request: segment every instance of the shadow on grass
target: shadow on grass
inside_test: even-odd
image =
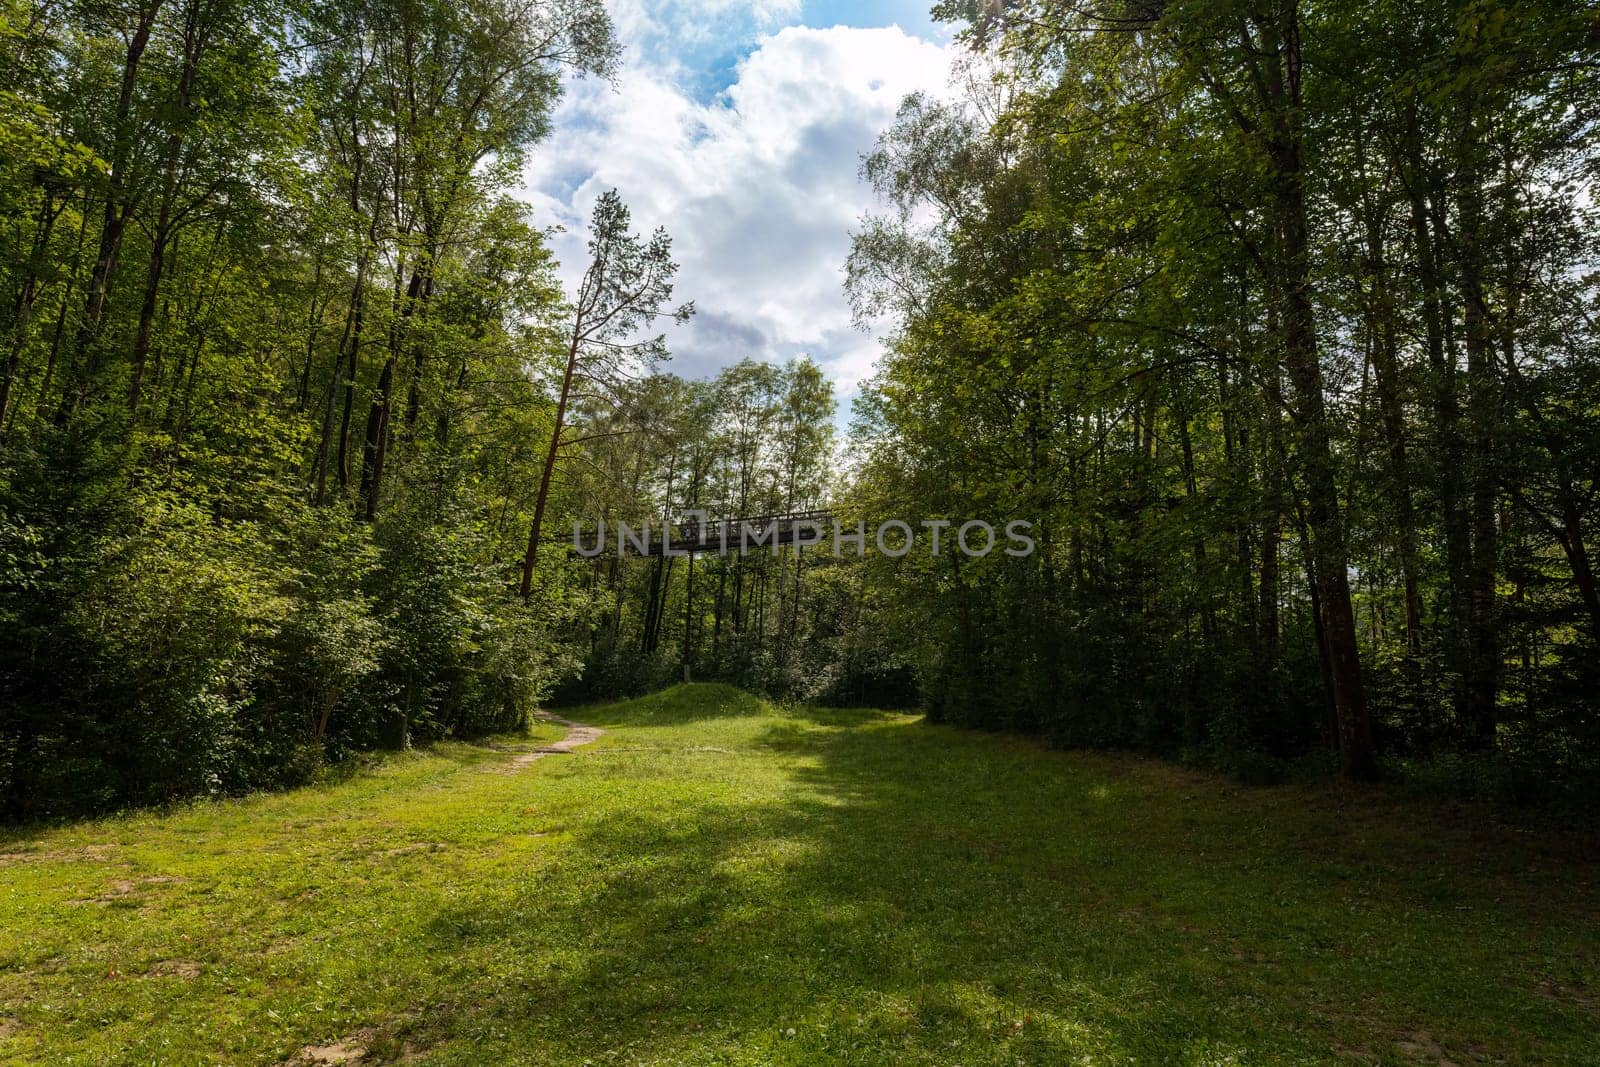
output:
[[[1578,1056],[1597,1033],[1588,990],[1600,952],[1592,868],[1528,869],[1529,851],[1486,852],[1471,832],[1422,832],[1387,813],[1338,811],[1324,794],[1247,790],[1146,761],[1044,752],[1022,741],[976,738],[890,716],[811,712],[775,723],[758,742],[786,762],[784,787],[750,802],[686,793],[673,810],[613,810],[578,831],[562,862],[582,866],[581,889],[555,890],[536,879],[510,901],[441,913],[429,929],[443,953],[491,940],[523,947],[529,967],[513,982],[486,979],[433,1012],[416,1039],[439,1046],[440,1062],[471,1062],[500,1048],[543,1049],[568,1062],[613,1053],[629,1060],[744,1062],[979,1062],[1315,1060],[1331,1054],[1388,1058],[1410,1046],[1510,1058]],[[735,690],[697,685],[609,709],[602,723],[645,726],[759,712],[762,703]]]

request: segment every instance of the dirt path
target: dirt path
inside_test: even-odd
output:
[[[536,717],[568,727],[569,733],[562,739],[547,746],[518,755],[511,763],[512,769],[521,769],[546,756],[556,754],[569,754],[578,747],[589,744],[598,739],[605,732],[597,727],[571,721],[547,712],[539,712]]]
[[[331,1044],[306,1046],[293,1057],[281,1063],[278,1067],[319,1067],[323,1065],[352,1065],[368,1062],[369,1048],[379,1031],[368,1028]],[[502,772],[520,770],[549,755],[569,754],[578,747],[592,743],[605,732],[600,728],[576,722],[545,712],[538,712],[535,717],[564,726],[569,730],[565,737],[544,747],[519,754],[508,764],[502,765]],[[6,1038],[8,1021],[0,1017],[0,1039]],[[394,852],[412,851],[410,846]],[[408,1055],[401,1058],[402,1062],[409,1059]]]

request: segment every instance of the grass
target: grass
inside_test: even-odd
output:
[[[1565,855],[1561,840],[1494,827],[1478,809],[1400,803],[1381,791],[1302,786],[1252,790],[1148,760],[1046,751],[1022,739],[959,733],[890,713],[776,708],[726,687],[698,685],[573,714],[609,731],[594,745],[508,773],[509,753],[460,744],[404,755],[337,785],[0,837],[0,1060],[10,1064],[270,1064],[344,1055],[434,1064],[777,1063],[1595,1063],[1600,1055],[1600,900],[1594,864]]]

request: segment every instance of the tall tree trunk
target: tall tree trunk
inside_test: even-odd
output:
[[[369,410],[363,453],[363,466],[360,490],[363,517],[369,522],[374,520],[380,508],[383,476],[388,455],[395,382],[400,357],[425,281],[425,263],[412,266],[403,296],[398,293],[396,320],[391,324],[387,356],[379,378],[376,394]]]
[[[364,261],[358,262],[355,283],[330,371],[328,385],[323,402],[322,428],[317,451],[312,466],[313,502],[319,506],[325,502],[329,462],[333,444],[336,401],[343,382],[347,396],[354,383],[355,351],[359,344],[360,291],[364,283]],[[343,444],[341,440],[339,457],[341,485],[343,481]],[[347,398],[345,417],[349,416],[349,403]]]
[[[39,290],[39,278],[55,222],[66,201],[62,202],[61,208],[56,208],[52,193],[47,189],[42,197],[30,255],[23,267],[23,280],[12,309],[9,347],[3,374],[0,378],[0,437],[3,437],[21,360],[21,354],[26,342],[32,312]]]
[[[680,659],[685,670],[685,680],[688,680],[687,671],[693,660],[693,634],[695,578],[695,566],[696,556],[692,551],[686,562],[686,583],[683,639]]]
[[[1208,586],[1209,562],[1204,536],[1204,526],[1198,521],[1192,521],[1192,537],[1191,552],[1196,572],[1195,585],[1199,592],[1199,605],[1203,643],[1208,647],[1214,642],[1216,635],[1215,613]],[[1186,502],[1193,504],[1199,496],[1193,445],[1189,425],[1189,419],[1183,403],[1179,400],[1175,403],[1172,415],[1178,430]]]
[[[214,315],[217,299],[227,275],[227,271],[213,270],[217,253],[222,241],[223,231],[219,226],[214,232],[212,242],[197,276],[202,279],[211,278],[212,283],[208,291],[202,288],[185,317],[186,335],[189,340],[189,354],[180,354],[167,397],[162,420],[162,427],[169,430],[187,423],[196,367]]]
[[[152,234],[152,247],[130,365],[130,375],[127,403],[130,416],[138,417],[142,395],[145,363],[149,351],[152,331],[157,311],[167,246],[170,239],[170,202],[163,201],[157,224]]]
[[[558,457],[572,385],[575,376],[583,325],[581,319],[575,317],[573,325],[550,439],[541,472],[527,548],[522,567],[520,595],[525,602],[531,598],[532,582],[541,536],[541,530],[548,502],[549,490]]]
[[[1269,131],[1267,144],[1274,213],[1279,241],[1276,266],[1281,278],[1283,357],[1296,394],[1292,410],[1297,432],[1298,456],[1304,479],[1312,553],[1322,613],[1337,720],[1341,771],[1347,778],[1374,778],[1376,766],[1362,676],[1349,581],[1347,549],[1337,486],[1337,462],[1333,450],[1316,337],[1311,288],[1310,251],[1301,150],[1301,48],[1297,0],[1285,0],[1280,17],[1264,34],[1268,61],[1265,100]]]
[[[712,661],[715,665],[720,659],[720,642],[723,624],[724,608],[724,601],[726,593],[727,568],[727,558],[724,553],[719,559],[717,591],[714,604],[713,636],[712,647]]]
[[[35,418],[39,416],[47,403],[66,331],[68,311],[78,283],[90,214],[89,208],[90,198],[86,191],[80,211],[80,223],[75,241],[73,255],[67,278],[67,284],[58,301],[56,321],[53,328],[50,348],[34,405]]]
[[[68,358],[66,385],[55,421],[65,424],[83,398],[84,389],[99,375],[100,358],[96,343],[106,307],[112,275],[125,230],[135,208],[136,195],[125,186],[136,133],[131,117],[139,69],[164,0],[144,0],[125,51],[118,100],[112,124],[113,142],[98,249],[87,284],[84,313]]]
[[[1439,183],[1422,157],[1422,132],[1416,107],[1408,111],[1402,144],[1405,162],[1401,172],[1410,205],[1411,225],[1418,277],[1422,283],[1421,310],[1430,376],[1442,529],[1445,552],[1447,590],[1442,640],[1446,662],[1462,676],[1466,676],[1468,600],[1471,565],[1471,543],[1465,501],[1466,452],[1461,429],[1455,352],[1445,311],[1445,279],[1438,242],[1444,231]],[[1466,705],[1465,685],[1456,685],[1454,694],[1458,717],[1464,717]]]
[[[640,640],[640,650],[647,654],[654,651],[655,628],[661,602],[663,575],[666,560],[664,556],[658,555],[652,559],[650,566],[650,577],[646,591],[646,611],[641,623]]]
[[[349,123],[351,174],[348,189],[348,202],[352,218],[367,218],[367,224],[364,242],[358,251],[347,326],[348,350],[342,345],[336,365],[343,364],[346,368],[337,447],[337,471],[339,486],[343,489],[349,485],[351,472],[350,453],[351,434],[364,322],[366,276],[376,252],[384,205],[381,190],[373,194],[370,213],[363,213],[361,209],[362,186],[366,160],[361,138],[361,110],[354,101],[360,96],[367,69],[364,50],[358,45],[358,64],[356,80],[351,89]],[[323,492],[319,484],[318,497]]]
[[[1373,366],[1381,424],[1387,452],[1389,494],[1394,513],[1394,545],[1401,564],[1405,618],[1405,642],[1409,661],[1415,670],[1422,652],[1422,613],[1417,538],[1399,369],[1396,313],[1386,258],[1381,216],[1376,205],[1369,205],[1367,223],[1368,254],[1371,283],[1368,311]]]
[[[327,303],[320,301],[322,286],[326,246],[325,242],[319,244],[314,261],[312,292],[307,315],[305,352],[302,370],[297,382],[296,409],[301,412],[305,412],[310,401],[311,378],[314,366],[317,343],[322,327],[321,319]],[[327,442],[326,430],[323,437],[324,449]],[[331,401],[333,388],[330,384],[329,397]]]
[[[1265,464],[1266,471],[1260,553],[1260,591],[1259,596],[1261,644],[1269,666],[1277,662],[1281,639],[1280,604],[1280,555],[1286,494],[1284,482],[1288,459],[1283,433],[1284,402],[1280,371],[1275,347],[1272,358],[1264,373],[1264,381],[1267,457]],[[1274,320],[1271,341],[1276,346],[1277,340]],[[1320,640],[1320,616],[1318,622]]]
[[[1564,536],[1558,539],[1569,562],[1580,599],[1588,614],[1590,631],[1598,649],[1600,646],[1600,591],[1597,587],[1596,576],[1584,538],[1580,515],[1569,493],[1562,503],[1562,529]]]
[[[359,359],[365,323],[365,282],[371,254],[369,245],[358,260],[355,280],[352,289],[352,307],[347,349],[342,349],[340,363],[344,367],[343,391],[337,448],[337,469],[338,481],[341,488],[348,486],[351,474],[351,442],[354,406],[359,370]]]
[[[1467,358],[1471,556],[1468,592],[1466,698],[1463,726],[1468,742],[1479,748],[1491,747],[1496,733],[1500,656],[1495,595],[1497,568],[1497,488],[1494,451],[1499,402],[1491,318],[1487,305],[1485,267],[1481,243],[1483,212],[1477,154],[1479,150],[1476,119],[1470,104],[1464,109],[1458,199],[1459,226],[1455,241],[1464,308],[1464,336]]]
[[[413,337],[411,345],[413,352],[413,368],[409,385],[404,425],[405,436],[408,440],[414,434],[421,407],[422,389],[427,363],[427,347],[420,338]],[[418,317],[424,319],[433,294],[434,283],[431,271],[424,284],[421,299],[422,314]],[[434,253],[429,253],[431,262]]]
[[[130,379],[127,403],[130,415],[136,419],[139,412],[146,360],[148,356],[167,250],[172,234],[177,193],[179,164],[185,141],[182,124],[188,120],[192,106],[194,80],[210,35],[210,24],[203,17],[202,0],[189,0],[184,12],[183,57],[178,86],[173,129],[168,135],[163,152],[162,181],[157,224],[151,232],[152,245],[143,297],[130,362]]]

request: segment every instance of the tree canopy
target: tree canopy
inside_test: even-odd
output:
[[[613,77],[621,52],[602,0],[5,0],[0,19],[0,809],[23,820],[290,783],[360,749],[517,728],[541,699],[643,692],[688,675],[815,702],[921,705],[936,721],[1034,732],[1060,744],[1137,748],[1266,777],[1307,766],[1354,777],[1429,775],[1518,800],[1591,796],[1600,766],[1600,305],[1596,214],[1597,28],[1593,13],[1557,0],[1005,0],[945,0],[935,14],[961,26],[962,67],[947,96],[909,96],[861,168],[881,207],[859,223],[843,273],[857,318],[885,344],[841,440],[833,385],[818,361],[757,353],[700,381],[667,373],[666,323],[689,317],[667,232],[637,232],[622,189],[595,201],[581,282],[564,292],[546,233],[514,192],[570,77]],[[566,541],[575,524],[792,513],[827,507],[849,533],[894,518],[952,537],[965,520],[1028,524],[1032,553],[890,552],[806,541],[744,554],[579,556]]]

